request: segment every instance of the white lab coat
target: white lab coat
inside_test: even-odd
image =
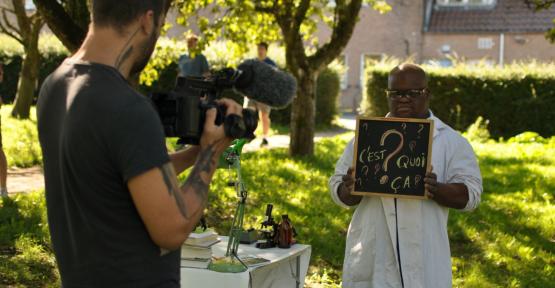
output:
[[[397,233],[399,233],[399,247],[404,288],[443,288],[452,286],[452,279],[450,251],[447,229],[448,209],[431,200],[419,200],[397,199],[397,210],[393,198],[369,196],[364,197],[356,209],[348,230],[343,270],[343,287],[353,288],[380,287],[402,287],[397,254]],[[468,187],[469,201],[463,210],[470,211],[476,208],[479,204],[482,191],[482,179],[474,152],[468,141],[453,129],[431,114],[434,125],[432,153],[432,164],[438,181],[444,183],[463,183]],[[339,198],[337,192],[342,177],[353,164],[354,139],[348,143],[342,156],[337,163],[335,173],[330,179],[329,184],[332,198],[340,206],[348,208]]]

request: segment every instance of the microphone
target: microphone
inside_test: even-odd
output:
[[[248,98],[257,101],[275,108],[282,108],[290,104],[296,94],[297,85],[296,80],[291,74],[281,71],[276,68],[261,61],[251,59],[240,64],[236,69],[242,72],[235,84],[235,89],[242,93]]]

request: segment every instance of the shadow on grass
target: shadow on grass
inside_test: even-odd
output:
[[[44,201],[43,193],[33,193],[31,194],[23,194],[0,200],[0,286],[20,285],[24,287],[59,287],[58,276],[53,254],[49,244],[49,236],[46,224]]]
[[[474,269],[473,273],[478,273],[482,275],[491,283],[495,283],[495,288],[499,285],[510,285],[516,282],[524,287],[549,287],[555,280],[553,274],[542,277],[537,277],[545,267],[552,265],[549,259],[534,256],[534,260],[524,259],[519,255],[519,247],[532,247],[536,252],[541,252],[548,255],[553,253],[553,248],[547,240],[541,236],[538,229],[533,227],[517,228],[521,224],[517,221],[512,221],[510,215],[483,205],[479,214],[474,217],[458,217],[461,215],[455,213],[451,217],[449,224],[450,240],[453,257],[463,259],[462,268],[454,278],[460,278],[464,283],[470,275],[470,270]],[[476,235],[468,235],[465,231],[476,231]],[[475,287],[490,287],[483,283]],[[470,282],[478,279],[468,279]],[[478,277],[479,281],[485,280]],[[483,219],[488,219],[486,223]]]
[[[253,227],[258,229],[268,203],[274,204],[274,217],[279,220],[282,214],[288,214],[299,233],[297,240],[301,243],[308,243],[313,246],[311,264],[322,269],[326,267],[334,269],[327,275],[339,281],[344,252],[346,232],[353,212],[341,208],[332,202],[327,186],[327,182],[334,168],[335,164],[345,145],[345,141],[335,141],[323,140],[316,147],[316,156],[306,157],[290,157],[286,149],[274,149],[270,151],[261,151],[243,154],[243,175],[249,194],[249,199],[247,203],[245,219],[245,228]],[[227,188],[226,193],[221,192],[224,188],[227,177],[218,172],[211,190],[218,191],[219,195],[211,197],[208,212],[208,221],[217,227],[218,232],[228,233],[231,217],[235,208],[236,199],[232,190]]]
[[[529,161],[511,157],[501,158],[487,157],[480,157],[484,188],[481,205],[477,210],[471,213],[452,212],[449,221],[449,233],[453,257],[462,259],[463,271],[457,271],[457,277],[465,287],[469,280],[472,287],[487,287],[487,282],[497,285],[531,287],[548,287],[555,282],[555,275],[545,268],[553,265],[555,246],[542,230],[535,218],[543,219],[541,213],[534,210],[536,206],[549,205],[540,195],[555,192],[555,183],[545,178],[540,171],[529,168],[529,164],[545,166],[551,165],[551,161]],[[476,277],[476,273],[483,275],[487,281],[480,284],[480,278],[466,279]],[[465,268],[474,269],[472,273]]]
[[[460,213],[453,211],[449,221],[449,230],[455,266],[463,268],[454,272],[455,282],[465,287],[497,287],[502,286],[547,287],[554,281],[552,269],[545,268],[554,263],[554,248],[547,235],[551,231],[544,217],[536,209],[552,199],[555,188],[555,182],[541,171],[552,165],[551,161],[534,156],[517,158],[507,153],[496,157],[485,155],[480,158],[485,191],[482,197],[482,203],[476,212]],[[308,243],[313,246],[311,264],[315,273],[330,273],[335,282],[339,284],[344,252],[346,233],[353,211],[343,209],[334,204],[329,195],[327,182],[334,170],[337,159],[343,151],[347,139],[335,137],[331,140],[325,139],[316,144],[315,156],[305,157],[290,157],[286,148],[243,154],[243,175],[250,193],[245,218],[245,228],[259,228],[267,203],[274,203],[274,216],[277,220],[281,214],[288,214],[299,233],[298,240],[302,243]],[[210,195],[209,220],[220,233],[227,234],[237,199],[234,193],[225,187],[228,178],[218,171],[211,190],[218,192]]]
[[[543,176],[535,171],[527,167],[531,162],[522,159],[512,158],[505,158],[501,159],[493,157],[489,157],[480,157],[480,166],[486,191],[495,191],[496,194],[505,194],[524,190],[528,187],[535,187],[537,181],[541,181]],[[543,188],[548,191],[555,191],[555,183],[550,182],[543,183]],[[535,161],[531,164],[537,164],[543,166],[551,166],[550,161],[546,161],[537,162]]]

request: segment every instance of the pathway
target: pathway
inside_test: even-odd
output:
[[[37,167],[27,168],[11,168],[8,172],[8,190],[10,194],[35,191],[44,189],[44,178],[42,168],[38,166]],[[346,113],[341,116],[338,123],[341,128],[333,130],[315,133],[315,141],[318,141],[323,138],[332,137],[347,131],[354,131],[356,127],[355,115],[350,113]],[[274,135],[268,138],[269,145],[266,149],[281,148],[285,148],[289,146],[290,139],[288,135]],[[260,149],[261,139],[256,139],[245,146],[245,151],[255,151]]]

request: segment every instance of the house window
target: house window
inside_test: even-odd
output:
[[[340,84],[341,90],[346,90],[348,87],[348,58],[346,54],[342,55],[338,58],[337,59],[338,65],[339,63],[344,70],[343,73],[340,78]]]
[[[478,49],[484,50],[488,50],[493,48],[494,44],[493,39],[491,38],[478,38]]]
[[[439,1],[437,3],[441,6],[489,6],[494,5],[496,1],[494,0],[438,0]]]

